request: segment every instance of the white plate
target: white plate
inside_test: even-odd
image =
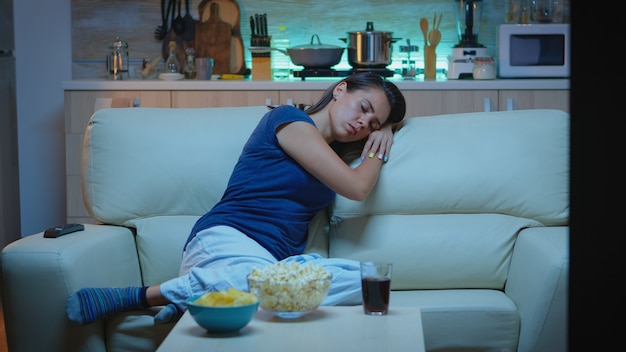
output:
[[[159,75],[159,79],[166,80],[170,81],[183,79],[184,77],[182,74],[178,73],[162,73],[160,74]]]

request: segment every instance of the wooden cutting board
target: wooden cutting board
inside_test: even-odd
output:
[[[240,17],[239,7],[234,0],[203,0],[198,7],[199,11],[199,19],[196,25],[195,42],[196,57],[210,57],[214,58],[213,74],[236,73],[242,73],[246,70],[244,61],[243,48],[239,23]]]

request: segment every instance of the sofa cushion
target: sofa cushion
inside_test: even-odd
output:
[[[334,204],[332,219],[335,223],[343,219],[381,214],[498,213],[534,219],[545,225],[567,225],[569,213],[569,114],[558,110],[516,110],[490,113],[469,113],[424,117],[409,118],[395,135],[389,162],[382,168],[378,183],[365,201],[357,202],[338,196]]]
[[[154,307],[146,310],[136,311],[131,311],[119,313],[105,320],[105,335],[107,351],[131,351],[135,352],[146,351],[155,351],[167,336],[176,323],[174,322],[159,324],[154,324],[154,317],[160,309],[160,307]]]
[[[92,217],[102,222],[120,225],[130,219],[163,215],[202,215],[221,198],[231,172],[247,139],[259,120],[268,109],[264,106],[251,107],[199,108],[124,108],[99,110],[93,114],[85,133],[82,168],[83,178],[83,193],[86,207]]]
[[[516,304],[501,291],[476,289],[467,290],[459,289],[457,290],[420,290],[392,291],[390,297],[390,312],[403,307],[420,307],[426,350],[431,351],[465,352],[474,351],[516,351],[521,321]]]
[[[393,290],[465,288],[482,288],[503,289],[508,275],[511,254],[519,231],[525,227],[540,226],[537,221],[500,214],[438,214],[434,215],[380,215],[347,219],[330,227],[330,256],[359,260],[375,260],[390,261],[394,263],[392,283]]]
[[[184,245],[193,227],[199,216],[192,215],[188,216],[180,215],[176,216],[158,216],[128,220],[125,225],[136,229],[136,245],[141,269],[142,277],[144,285],[152,285],[159,284],[167,280],[178,276]],[[310,237],[305,250],[306,253],[317,253],[323,256],[328,257],[328,215],[326,210],[322,210],[314,218],[309,228]]]
[[[136,245],[141,268],[142,276],[144,285],[155,285],[178,276],[182,255],[183,248],[192,228],[199,216],[157,216],[154,217],[134,219],[127,222],[126,225],[136,228]]]

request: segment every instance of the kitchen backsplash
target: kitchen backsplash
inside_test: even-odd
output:
[[[447,68],[447,56],[452,53],[452,47],[459,42],[454,15],[454,0],[279,0],[237,0],[241,13],[240,27],[244,46],[249,44],[251,33],[248,19],[250,15],[266,13],[269,35],[276,33],[281,25],[285,26],[292,46],[310,43],[312,34],[317,34],[323,44],[331,44],[345,47],[346,43],[340,39],[349,37],[347,32],[363,31],[368,21],[374,22],[375,30],[392,32],[394,38],[402,38],[393,44],[393,66],[401,45],[406,45],[407,38],[414,45],[418,45],[417,66],[423,67],[423,39],[419,26],[419,19],[424,16],[431,22],[435,13],[442,15],[441,27],[442,39],[437,48],[438,67]],[[160,0],[72,0],[72,69],[73,79],[90,78],[106,78],[106,56],[117,35],[128,43],[130,63],[131,78],[139,78],[142,59],[161,56],[163,43],[155,38],[155,30],[161,23]],[[486,46],[490,55],[496,55],[496,27],[504,22],[504,0],[484,0],[478,42]],[[190,0],[190,14],[198,20],[198,7],[203,0]],[[336,68],[349,68],[346,52]],[[245,50],[246,67],[251,68],[250,52]],[[181,17],[185,15],[185,1],[183,0]]]

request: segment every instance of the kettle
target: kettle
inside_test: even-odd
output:
[[[106,64],[107,66],[107,71],[111,79],[116,80],[129,79],[129,64],[128,43],[117,36],[115,40],[109,47],[109,53],[107,56]]]

